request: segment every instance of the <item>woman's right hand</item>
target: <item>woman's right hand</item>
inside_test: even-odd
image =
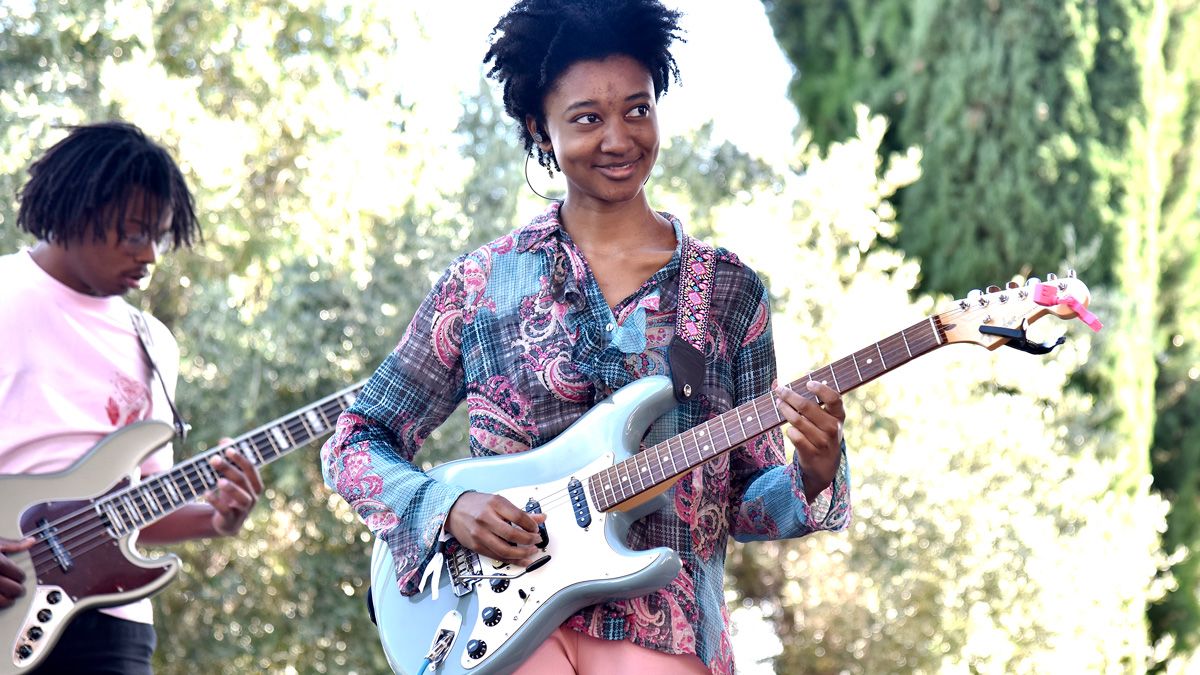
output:
[[[539,555],[537,545],[542,539],[537,527],[545,522],[545,514],[530,514],[519,508],[503,497],[495,494],[476,492],[466,492],[459,497],[451,508],[444,527],[459,543],[480,554],[496,560],[528,566]]]
[[[11,606],[16,599],[24,595],[25,590],[23,585],[26,575],[7,554],[27,550],[35,543],[35,538],[29,537],[20,541],[15,541],[0,539],[0,610]]]

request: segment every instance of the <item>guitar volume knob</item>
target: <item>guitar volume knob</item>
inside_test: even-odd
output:
[[[482,613],[482,619],[484,624],[490,627],[497,625],[502,617],[502,611],[495,607],[486,607]]]

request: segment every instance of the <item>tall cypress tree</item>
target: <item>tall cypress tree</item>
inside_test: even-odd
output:
[[[853,135],[852,105],[860,101],[893,120],[882,151],[897,151],[914,145],[922,149],[922,179],[898,195],[899,247],[922,263],[921,290],[959,295],[971,287],[1073,265],[1094,290],[1109,326],[1101,338],[1099,356],[1079,382],[1096,395],[1098,428],[1111,439],[1114,489],[1139,490],[1152,466],[1155,485],[1173,503],[1164,545],[1191,553],[1173,571],[1180,586],[1150,611],[1151,639],[1173,635],[1179,652],[1191,651],[1200,639],[1197,582],[1200,577],[1200,442],[1193,438],[1200,360],[1197,302],[1187,291],[1200,279],[1200,248],[1196,239],[1200,176],[1197,164],[1200,8],[1182,0],[1066,0],[1011,2],[963,0],[763,0],[779,42],[798,69],[790,91],[814,140],[824,145]]]

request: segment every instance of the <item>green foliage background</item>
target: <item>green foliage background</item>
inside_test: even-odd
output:
[[[1090,282],[1111,319],[1096,359],[1075,382],[1098,397],[1092,432],[1106,434],[1106,452],[1126,468],[1113,475],[1114,490],[1138,492],[1147,473],[1172,507],[1163,544],[1173,556],[1170,572],[1161,578],[1171,592],[1149,609],[1151,639],[1159,648],[1156,658],[1186,658],[1200,643],[1200,598],[1198,590],[1200,447],[1193,433],[1200,372],[1200,315],[1194,290],[1200,269],[1196,237],[1200,199],[1200,46],[1200,8],[1193,1],[1154,1],[952,2],[764,0],[778,39],[798,70],[790,90],[815,140],[823,146],[854,135],[853,104],[863,102],[894,122],[882,146],[890,152],[920,146],[923,177],[896,197],[901,227],[892,243],[922,263],[919,289],[949,292],[986,270],[996,278],[1069,264]]]
[[[1183,290],[1195,279],[1195,177],[1188,162],[1195,97],[1175,4],[868,2],[767,2],[780,41],[802,72],[793,87],[809,135],[795,142],[790,164],[775,167],[715,138],[711,125],[667,141],[648,187],[654,205],[682,216],[692,232],[731,247],[769,281],[782,377],[794,377],[925,316],[970,288],[1074,265],[1092,288],[1110,331],[1095,340],[1079,326],[1049,325],[1048,333],[1070,329],[1069,344],[1049,359],[956,346],[931,355],[847,397],[856,520],[848,534],[731,548],[728,594],[740,667],[747,672],[1137,672],[1154,663],[1184,663],[1188,641],[1166,662],[1146,632],[1146,606],[1185,574],[1164,575],[1164,503],[1148,491],[1147,449],[1152,432],[1160,466],[1190,466],[1195,301]],[[389,2],[202,0],[35,1],[0,7],[0,193],[14,196],[30,159],[60,136],[59,125],[120,116],[169,145],[184,166],[204,218],[205,243],[163,259],[140,302],[172,327],[183,349],[179,402],[196,429],[181,457],[267,422],[366,377],[399,337],[429,285],[453,255],[496,237],[542,207],[524,184],[517,144],[488,84],[463,95],[453,141],[432,134],[402,84],[406,47],[424,39],[419,10]],[[157,598],[157,672],[376,673],[387,669],[363,606],[371,539],[344,504],[323,487],[314,446],[266,468],[268,490],[241,538],[182,545],[183,575]],[[427,466],[459,455],[466,444],[463,419],[452,419],[426,445]],[[28,243],[12,227],[16,203],[0,198],[0,251]],[[1152,36],[1168,57],[1157,63],[1137,50]],[[532,170],[533,185],[552,195],[561,186]],[[1171,494],[1194,499],[1195,484],[1182,479]],[[1132,162],[1127,154],[1150,141],[1156,153]],[[1154,107],[1171,91],[1178,105]]]

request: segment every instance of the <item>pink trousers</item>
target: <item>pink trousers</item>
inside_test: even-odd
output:
[[[560,626],[513,675],[610,675],[618,673],[624,675],[656,674],[661,675],[688,674],[709,675],[710,671],[697,656],[666,654],[636,645],[628,641],[612,641],[595,638]]]

